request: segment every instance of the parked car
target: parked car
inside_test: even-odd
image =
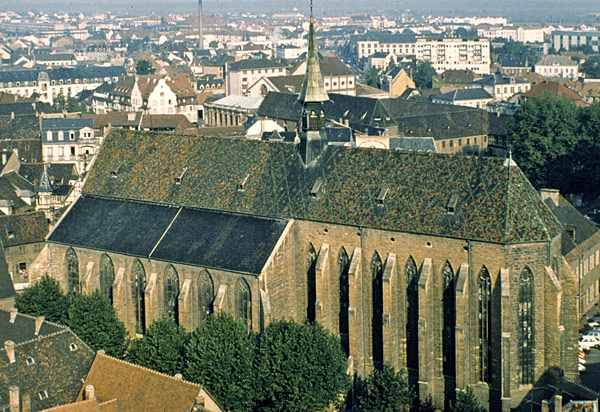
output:
[[[585,337],[592,337],[598,341],[600,344],[600,332],[598,331],[593,331],[591,330],[589,331],[582,336]]]
[[[600,342],[598,342],[598,340],[593,337],[589,336],[583,336],[581,340],[579,342],[579,349],[581,350],[588,351],[593,348],[599,347],[600,346]]]
[[[591,328],[597,327],[600,326],[600,323],[592,320],[593,321],[588,322],[588,326]]]

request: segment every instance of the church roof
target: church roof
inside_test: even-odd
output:
[[[547,240],[559,232],[559,224],[517,165],[504,159],[435,154],[336,146],[328,146],[314,167],[305,168],[295,143],[275,141],[268,142],[240,139],[113,131],[105,141],[84,188],[84,193],[126,199],[132,199],[281,218],[294,218],[381,229],[505,243]],[[173,180],[185,167],[187,172],[178,186]],[[376,199],[383,189],[388,189],[384,201]],[[311,194],[317,181],[322,182],[316,194]],[[244,191],[237,190],[242,181],[245,187]],[[456,203],[450,211],[448,203]],[[118,169],[118,176],[110,172]],[[141,233],[143,229],[131,227]]]
[[[266,218],[186,207],[182,208],[169,205],[93,197],[88,195],[80,198],[49,237],[48,241],[68,245],[166,261],[252,274],[260,274],[271,253],[287,224],[287,220]],[[182,187],[187,178],[187,173],[182,179]]]

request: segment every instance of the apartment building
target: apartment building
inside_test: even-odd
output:
[[[575,47],[589,45],[595,52],[599,52],[600,31],[555,31],[551,33],[552,41],[552,46],[556,51],[563,49],[567,51]]]
[[[268,59],[247,59],[226,65],[226,95],[247,95],[248,89],[253,84],[262,77],[266,77],[283,76],[287,74],[287,69],[284,64]]]
[[[535,66],[533,71],[545,77],[556,78],[560,78],[577,79],[579,75],[578,66],[577,62],[565,56],[558,56],[551,55],[543,57]]]
[[[423,38],[416,41],[416,58],[420,60],[429,61],[438,73],[447,70],[463,70],[468,69],[479,75],[490,73],[490,44],[489,39],[463,39],[457,38],[427,39]]]
[[[381,52],[393,53],[395,55],[416,55],[416,38],[414,34],[402,34],[380,33],[368,33],[357,41],[357,48],[358,58],[360,59],[364,57],[366,58],[376,53]]]

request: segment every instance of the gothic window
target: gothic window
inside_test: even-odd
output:
[[[309,322],[314,322],[316,317],[316,263],[317,257],[316,252],[314,247],[311,242],[308,249],[306,262],[307,284],[307,296],[308,300],[307,305],[307,318]]]
[[[205,320],[213,311],[214,289],[213,282],[209,273],[205,270],[201,272],[199,280],[199,288],[198,303],[200,318],[201,321]]]
[[[455,331],[456,317],[455,294],[455,280],[453,270],[449,262],[446,262],[442,270],[443,290],[443,371],[444,375],[455,377]]]
[[[371,263],[372,283],[372,337],[373,357],[374,367],[380,369],[383,367],[383,278],[383,264],[379,255],[376,251]]]
[[[65,254],[65,258],[67,278],[68,288],[68,292],[75,294],[77,294],[81,292],[80,282],[79,277],[79,268],[77,255],[73,249],[69,248]]]
[[[479,273],[478,280],[478,311],[479,333],[479,350],[480,372],[480,381],[485,382],[491,382],[491,334],[490,330],[491,322],[491,279],[488,271],[484,266]]]
[[[342,247],[339,254],[338,259],[339,287],[340,310],[339,315],[339,330],[342,347],[348,357],[349,354],[349,317],[348,313],[349,305],[349,283],[348,274],[350,263],[346,250]]]
[[[166,270],[165,277],[164,289],[165,307],[166,317],[173,319],[177,324],[179,320],[178,315],[178,305],[179,283],[178,276],[176,271],[174,267],[170,265]]]
[[[251,294],[249,286],[247,282],[243,279],[239,279],[236,285],[235,295],[236,299],[236,306],[237,318],[243,322],[247,327],[248,331],[252,329],[252,311]]]
[[[145,294],[146,280],[144,268],[142,264],[139,260],[136,260],[133,267],[131,278],[131,284],[132,302],[134,306],[135,318],[135,332],[143,335],[145,328]]]
[[[521,377],[521,384],[533,384],[534,374],[533,347],[533,275],[527,267],[522,273],[519,280],[519,293],[518,298],[519,300],[518,309],[519,345],[519,357]]]
[[[99,280],[100,290],[101,294],[111,302],[111,305],[113,302],[113,297],[112,286],[114,282],[114,268],[111,260],[107,254],[103,254],[101,258],[100,263],[100,267]]]
[[[418,322],[419,316],[418,280],[419,282],[417,267],[413,258],[409,257],[405,267],[406,291],[406,325],[407,347],[407,366],[409,370],[409,380],[411,380],[411,374],[418,371],[419,358],[418,345]]]

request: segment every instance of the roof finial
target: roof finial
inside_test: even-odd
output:
[[[310,20],[312,23],[314,19],[313,18],[313,2],[314,1],[310,0]]]

